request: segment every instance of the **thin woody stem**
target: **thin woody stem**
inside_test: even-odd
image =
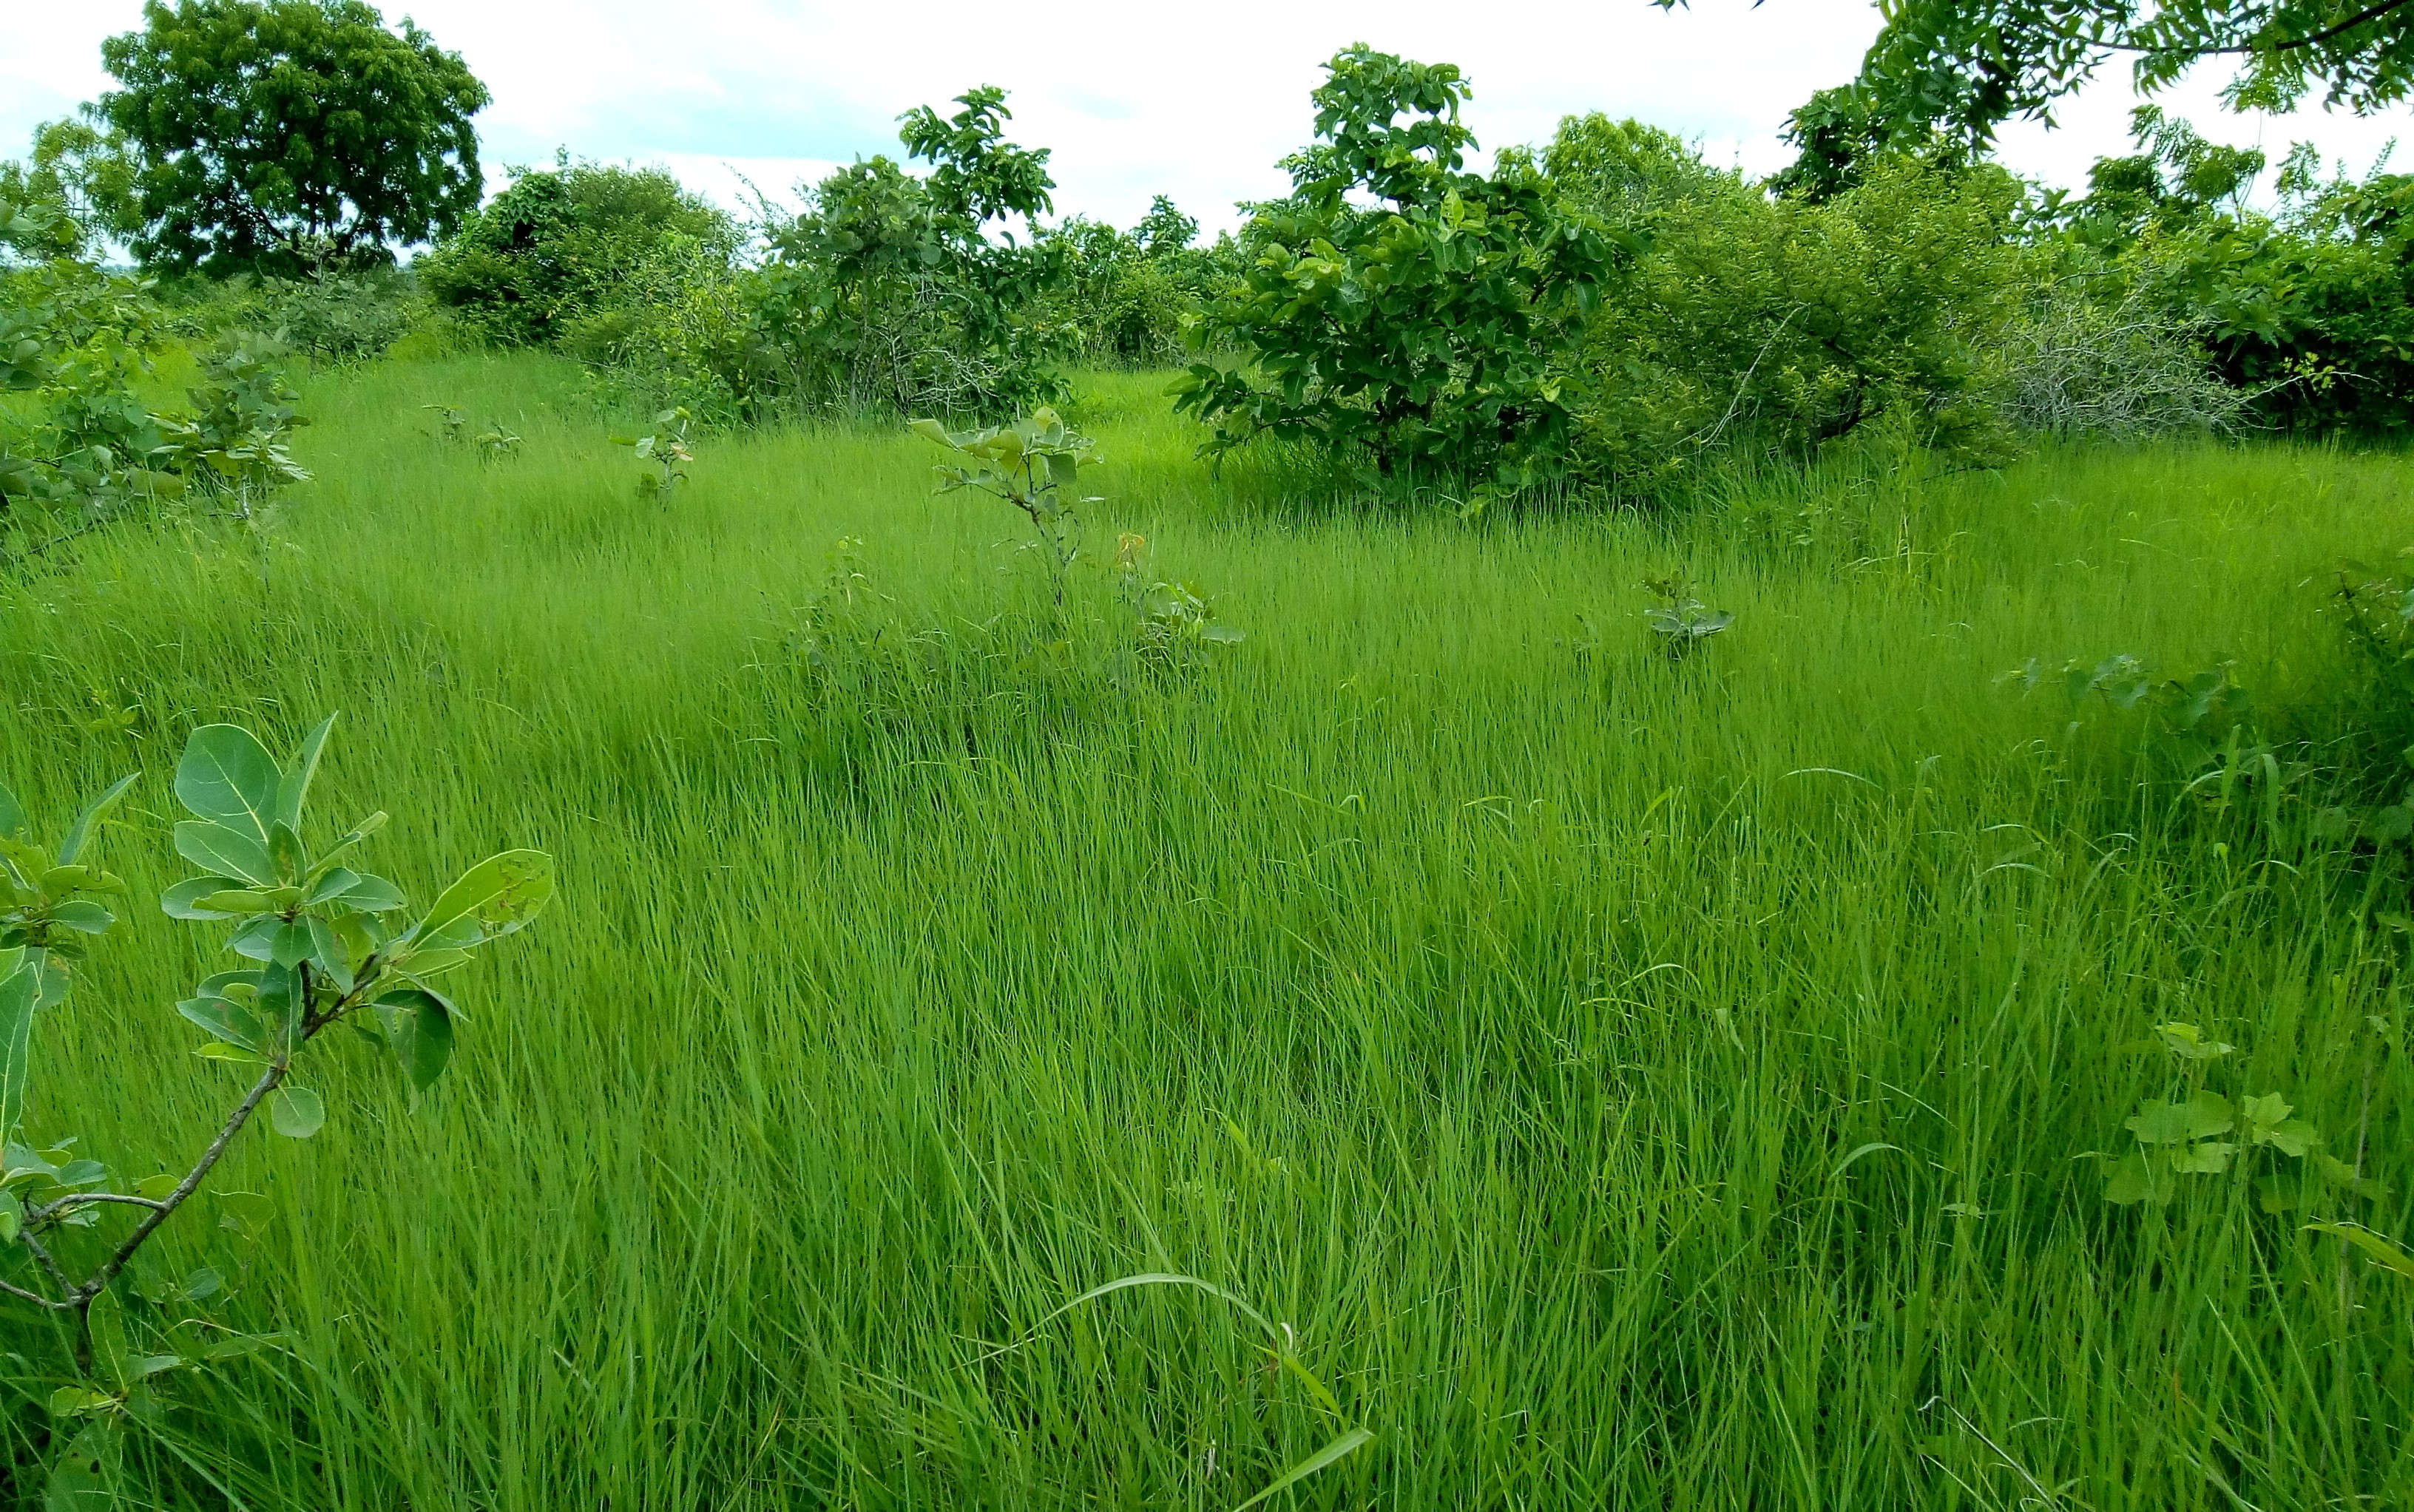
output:
[[[73,1289],[79,1301],[88,1303],[130,1260],[134,1253],[202,1182],[259,1105],[282,1082],[291,1063],[287,1056],[271,1063],[183,1181],[153,1208],[83,1286]]]

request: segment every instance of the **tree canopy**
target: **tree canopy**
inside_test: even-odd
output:
[[[2155,5],[2145,0],[1885,0],[1885,25],[1867,54],[1855,91],[1868,118],[1892,135],[1923,135],[1937,126],[1974,143],[1985,141],[2000,123],[2018,116],[2050,121],[2053,104],[2113,58],[2130,59],[2138,90],[2147,94],[2173,82],[2200,60],[2227,59],[2238,67],[2224,92],[2233,108],[2284,111],[2317,93],[2326,104],[2367,113],[2405,99],[2414,83],[2414,0],[2188,0]],[[1810,126],[1851,128],[1831,99]],[[1653,0],[1664,9],[1687,0]]]
[[[385,261],[393,245],[448,235],[476,210],[484,189],[471,118],[489,96],[457,53],[445,52],[408,20],[396,34],[365,0],[147,0],[143,28],[105,41],[102,60],[121,84],[97,101],[97,112],[123,139],[134,160],[135,251],[149,264],[175,271],[288,271],[326,261]]]

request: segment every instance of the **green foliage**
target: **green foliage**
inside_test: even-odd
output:
[[[1674,134],[1632,119],[1616,120],[1597,111],[1562,119],[1542,155],[1542,167],[1560,191],[1610,225],[1648,232],[1669,208],[1704,196],[1733,192],[1736,175],[1712,169]]]
[[[1964,168],[1972,157],[1969,142],[1927,128],[1924,121],[1904,121],[1883,113],[1869,92],[1855,85],[1817,90],[1805,104],[1790,113],[1781,137],[1798,151],[1796,159],[1767,181],[1770,190],[1817,202],[1831,200],[1860,185],[1872,164],[1893,156],[1914,156],[1939,168]]]
[[[1680,572],[1645,580],[1642,586],[1658,601],[1643,613],[1647,628],[1660,638],[1666,656],[1672,660],[1683,660],[1704,641],[1733,627],[1736,615],[1731,612],[1712,610],[1694,595],[1692,585],[1685,574]]]
[[[261,279],[236,318],[244,326],[273,337],[291,350],[307,358],[314,365],[361,361],[382,355],[413,326],[418,315],[416,302],[404,282],[391,273],[331,274],[294,280]]]
[[[251,521],[285,488],[312,475],[292,458],[287,446],[292,431],[309,422],[297,410],[299,396],[284,376],[285,348],[269,337],[241,335],[201,357],[202,382],[189,391],[191,413],[155,418],[164,437],[163,459],[211,497],[225,500],[238,517]]]
[[[640,437],[612,437],[613,444],[630,446],[638,461],[650,467],[639,476],[638,486],[641,496],[657,499],[667,507],[678,483],[688,481],[687,466],[693,461],[690,434],[693,417],[685,408],[674,408],[658,412],[653,419],[653,429]]]
[[[2174,1021],[2157,1026],[2154,1040],[2138,1049],[2168,1057],[2177,1087],[2168,1100],[2148,1103],[2123,1126],[2135,1136],[2136,1148],[2113,1163],[2105,1179],[2104,1199],[2115,1204],[2172,1202],[2188,1176],[2218,1177],[2230,1172],[2234,1157],[2252,1160],[2258,1151],[2302,1163],[2323,1144],[2322,1136],[2277,1092],[2228,1097],[2201,1085],[2209,1071],[2235,1052],[2232,1045],[2209,1039],[2196,1025]],[[2296,1184],[2273,1177],[2261,1183],[2265,1209],[2288,1210],[2302,1200]],[[2355,1186],[2354,1173],[2330,1159],[2317,1163],[2316,1168],[2343,1186]]]
[[[0,161],[0,259],[38,263],[60,259],[89,260],[98,257],[104,238],[130,236],[139,227],[132,217],[133,166],[125,154],[123,140],[82,120],[48,122],[37,127],[27,159]]]
[[[2207,142],[2184,122],[2142,106],[2132,122],[2139,152],[2096,162],[2085,197],[2048,196],[2038,208],[2041,244],[2058,278],[2084,286],[2099,307],[2153,311],[2202,347],[2212,370],[2242,395],[2260,421],[2292,429],[2396,435],[2414,421],[2414,179],[2375,169],[2362,180],[2318,178],[2309,147],[2293,151],[2282,171],[2280,213],[2267,215],[2247,206],[2244,197],[2266,162],[2261,152]]]
[[[520,172],[501,194],[466,217],[457,233],[413,264],[413,272],[432,298],[483,339],[503,345],[559,343],[583,322],[634,319],[627,281],[672,243],[727,271],[739,237],[730,217],[685,188],[666,170],[574,162],[564,154],[551,170]],[[590,350],[609,343],[590,331],[586,338]]]
[[[1912,124],[1943,123],[1982,141],[2001,122],[2019,116],[2050,121],[2054,101],[2083,83],[2109,56],[2128,56],[2138,94],[2151,93],[2174,82],[2204,57],[2227,54],[2242,61],[2223,93],[2233,108],[2285,111],[2317,90],[2328,104],[2367,112],[2403,99],[2414,79],[2414,33],[2402,5],[2344,5],[2335,0],[2220,0],[2183,6],[2147,7],[2135,0],[1907,0],[1885,9],[1885,25],[1865,56],[1857,85],[1884,119]],[[1665,7],[1683,0],[1654,0]]]
[[[1562,391],[1583,315],[1620,253],[1640,246],[1633,233],[1609,229],[1568,201],[1528,153],[1503,151],[1489,176],[1465,170],[1465,153],[1476,143],[1459,117],[1470,89],[1454,66],[1416,64],[1360,46],[1334,55],[1315,93],[1317,141],[1287,160],[1294,186],[1289,198],[1257,206],[1241,241],[1247,261],[1238,286],[1216,293],[1197,327],[1202,346],[1233,351],[1237,362],[1199,361],[1174,387],[1178,407],[1216,426],[1208,451],[1218,455],[1259,437],[1304,439],[1366,457],[1384,475],[1407,467],[1512,486],[1555,476],[1563,467],[1572,427]]]
[[[148,369],[147,350],[158,340],[161,318],[148,284],[106,274],[86,265],[62,260],[0,274],[0,391],[23,396],[23,403],[0,404],[0,555],[17,556],[101,523],[136,504],[179,489],[165,427],[136,397],[131,384]]]
[[[1078,331],[1086,357],[1103,365],[1158,366],[1173,363],[1184,347],[1185,322],[1197,314],[1214,275],[1211,255],[1194,246],[1198,223],[1181,213],[1168,198],[1157,196],[1148,215],[1129,232],[1079,215],[1039,232],[1040,248],[1061,259],[1060,281],[1055,291],[1053,318]]]
[[[1826,201],[1768,198],[1732,177],[1667,204],[1653,221],[1651,248],[1583,331],[1583,386],[1570,397],[1577,412],[1577,453],[1584,472],[1621,489],[1650,490],[1684,478],[1717,450],[1746,445],[1799,459],[1874,425],[1913,443],[1984,459],[1999,457],[2006,440],[1989,398],[1989,357],[2014,308],[2021,274],[2019,254],[2006,240],[2016,186],[1993,168],[1963,171],[1894,156],[1869,166],[1863,183]]]
[[[910,430],[970,459],[969,464],[943,463],[934,467],[939,494],[970,488],[1004,500],[1028,517],[1048,561],[1054,604],[1062,610],[1067,576],[1080,550],[1079,507],[1102,500],[1077,497],[1080,467],[1100,461],[1091,439],[1070,429],[1054,408],[1042,407],[1028,417],[1005,425],[963,432],[950,431],[934,419],[916,419]]]
[[[472,117],[490,96],[463,63],[407,20],[396,36],[364,0],[146,0],[143,29],[107,39],[101,56],[120,86],[101,96],[97,108],[136,162],[130,195],[141,228],[131,241],[147,264],[178,271],[299,273],[320,265],[386,262],[393,244],[433,240],[450,234],[476,207],[483,191]]]
[[[76,1382],[52,1394],[52,1418],[80,1429],[52,1466],[52,1497],[110,1487],[116,1471],[112,1435],[127,1422],[157,1419],[166,1377],[245,1354],[263,1343],[190,1309],[222,1289],[220,1274],[207,1267],[173,1282],[160,1274],[150,1240],[203,1187],[252,1117],[264,1104],[273,1130],[293,1140],[314,1137],[327,1120],[323,1095],[291,1079],[301,1052],[339,1023],[388,1052],[415,1091],[430,1088],[449,1063],[459,1010],[432,984],[535,918],[553,896],[551,860],[537,851],[505,852],[469,869],[411,924],[401,889],[350,864],[387,817],[374,812],[325,845],[308,841],[307,799],[334,719],[331,715],[281,763],[245,728],[220,724],[194,729],[175,772],[175,797],[192,817],[174,825],[175,851],[203,872],[170,888],[159,901],[171,917],[232,926],[228,948],[253,964],[206,976],[176,1012],[207,1034],[202,1059],[238,1071],[249,1085],[188,1171],[127,1182],[91,1157],[69,1157],[70,1138],[36,1150],[26,1126],[35,1015],[64,999],[73,968],[118,920],[97,897],[123,896],[126,884],[82,859],[100,822],[136,779],[118,782],[78,817],[53,858],[31,843],[17,799],[0,788],[0,881],[14,901],[0,916],[0,1132],[8,1154],[0,1184],[0,1245],[17,1258],[0,1290],[72,1322]]]
[[[1135,649],[1144,664],[1177,671],[1199,665],[1210,647],[1238,644],[1245,637],[1240,630],[1217,621],[1213,601],[1190,584],[1159,577],[1147,540],[1137,532],[1121,533],[1112,568],[1117,594],[1132,615]]]
[[[765,378],[804,407],[972,416],[1009,411],[1062,396],[1053,363],[1080,336],[1050,321],[1043,305],[1064,273],[1061,248],[1040,238],[1018,239],[1011,227],[1018,218],[1029,228],[1051,207],[1047,149],[1026,149],[1005,140],[1005,91],[984,85],[957,97],[961,109],[948,117],[925,105],[902,116],[900,137],[910,156],[931,165],[920,179],[884,156],[857,161],[816,185],[803,214],[768,230],[770,259],[748,285],[752,341]]]

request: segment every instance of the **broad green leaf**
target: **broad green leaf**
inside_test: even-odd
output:
[[[223,1042],[257,1055],[265,1054],[269,1046],[269,1032],[248,1010],[225,999],[205,996],[184,1000],[177,1003],[178,1014]]]
[[[355,979],[348,953],[330,923],[315,916],[307,916],[301,922],[307,926],[311,944],[310,958],[327,977],[342,990],[349,991],[353,987]]]
[[[103,906],[86,899],[73,899],[54,905],[52,912],[52,921],[67,928],[93,935],[103,934],[115,921],[115,917]]]
[[[271,1124],[281,1134],[297,1139],[308,1139],[320,1130],[325,1120],[324,1104],[317,1092],[305,1088],[287,1086],[278,1089],[269,1097]]]
[[[274,817],[298,836],[309,789],[315,778],[322,750],[337,716],[332,713],[305,736],[292,764],[284,770],[279,782]]]
[[[2103,1195],[2106,1201],[2123,1206],[2144,1201],[2159,1204],[2169,1201],[2172,1181],[2144,1151],[2134,1151],[2114,1166],[2108,1178]]]
[[[285,776],[268,751],[249,732],[234,725],[217,724],[193,730],[176,772],[175,790],[179,800],[196,816],[247,835],[264,849]]]
[[[190,879],[173,885],[161,894],[160,902],[162,912],[172,917],[189,920],[210,920],[230,916],[216,910],[201,908],[201,899],[242,889],[243,884],[239,880],[221,876],[204,876]]]
[[[313,934],[305,921],[283,921],[269,941],[269,960],[277,967],[292,968],[310,958],[314,949]]]
[[[316,906],[340,897],[360,880],[359,875],[346,867],[335,867],[321,873],[305,894],[302,900],[304,907]]]
[[[276,1205],[272,1198],[263,1193],[242,1191],[231,1191],[212,1193],[220,1214],[219,1226],[254,1238],[262,1234],[276,1214]]]
[[[366,912],[388,912],[405,907],[408,900],[401,889],[390,881],[373,874],[362,874],[343,895],[341,900],[351,908]]]
[[[30,1034],[40,989],[40,967],[35,963],[22,963],[12,974],[0,981],[0,1135],[14,1137],[22,1116],[30,1067]]]
[[[474,919],[484,939],[500,938],[523,926],[541,912],[554,892],[552,857],[539,851],[521,850],[500,853],[478,864],[442,893],[411,933],[412,941],[425,941],[463,919]]]
[[[186,1278],[181,1288],[183,1299],[199,1301],[223,1290],[223,1277],[215,1267],[204,1266],[196,1268]]]
[[[22,1201],[13,1191],[0,1187],[0,1242],[14,1241],[22,1231],[24,1211]]]
[[[53,1390],[48,1401],[48,1410],[52,1418],[62,1421],[90,1412],[105,1410],[115,1405],[115,1398],[86,1386],[67,1386]]]
[[[182,1182],[182,1178],[172,1172],[161,1172],[143,1178],[134,1184],[135,1194],[156,1200],[163,1200],[171,1194]]]
[[[2166,1048],[2182,1059],[2195,1060],[2210,1060],[2232,1054],[2234,1046],[2226,1043],[2207,1040],[2198,1026],[2176,1022],[2159,1025],[2155,1032]]]
[[[138,772],[122,778],[88,805],[78,816],[63,841],[57,855],[57,865],[66,866],[75,863],[99,823],[140,777]]]
[[[2206,1140],[2178,1147],[2168,1152],[2171,1170],[2179,1174],[2219,1175],[2226,1171],[2236,1146],[2226,1142]]]
[[[229,940],[229,949],[250,959],[266,962],[271,959],[273,944],[284,926],[284,922],[274,914],[263,914],[246,920]]]
[[[174,844],[179,854],[201,868],[261,887],[274,886],[279,880],[264,838],[256,839],[241,830],[210,821],[185,821],[174,825]]]
[[[308,870],[307,854],[297,834],[280,821],[270,824],[268,851],[280,881],[290,882],[298,882]]]
[[[387,1040],[413,1089],[424,1090],[440,1077],[453,1051],[454,1032],[450,1005],[439,994],[420,988],[408,988],[383,996],[377,1004],[377,1015],[384,1028]]]
[[[2217,1094],[2200,1090],[2184,1103],[2149,1104],[2125,1123],[2142,1144],[2170,1145],[2228,1133],[2235,1123],[2228,1103]]]

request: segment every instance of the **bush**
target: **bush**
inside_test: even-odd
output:
[[[2130,440],[2183,433],[2231,433],[2249,423],[2252,394],[2221,380],[2203,347],[2208,322],[2176,315],[2132,291],[2109,300],[2091,293],[2082,279],[2063,279],[2041,288],[2007,327],[1998,360],[1997,401],[2006,421],[2019,431],[2061,437]]]
[[[552,170],[526,172],[470,218],[460,232],[413,265],[426,293],[481,338],[502,346],[555,344],[575,323],[632,303],[623,286],[632,274],[673,241],[728,266],[741,240],[735,220],[686,189],[665,170],[570,162],[564,156]]]
[[[1294,184],[1289,197],[1258,206],[1240,240],[1245,260],[1238,282],[1211,299],[1197,329],[1203,346],[1229,350],[1235,362],[1199,361],[1175,386],[1177,403],[1216,428],[1208,451],[1219,453],[1262,437],[1307,441],[1391,475],[1409,469],[1472,478],[1484,489],[1555,478],[1565,466],[1572,426],[1562,381],[1584,312],[1621,255],[1640,245],[1632,232],[1613,232],[1569,200],[1527,152],[1504,150],[1488,176],[1465,170],[1465,152],[1476,143],[1458,117],[1469,88],[1454,66],[1417,64],[1359,46],[1334,56],[1315,95],[1317,141],[1286,161]]]
[[[1654,486],[1684,474],[1709,451],[1747,443],[1798,459],[1884,419],[1918,443],[1985,457],[2004,449],[2004,426],[1988,401],[1985,364],[2015,306],[2021,258],[2008,239],[2017,186],[2000,170],[1958,170],[1903,157],[1870,164],[1860,184],[1824,202],[1769,197],[1735,175],[1714,175],[1654,211],[1650,251],[1586,329],[1577,423],[1579,466],[1593,478],[1623,487]]]

